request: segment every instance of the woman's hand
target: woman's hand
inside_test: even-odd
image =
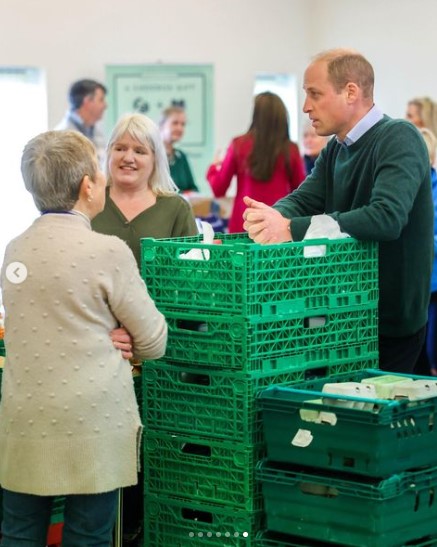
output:
[[[123,358],[127,360],[132,359],[133,355],[132,350],[132,338],[128,331],[123,327],[119,327],[112,330],[110,334],[111,339],[115,348],[120,350],[122,354]]]

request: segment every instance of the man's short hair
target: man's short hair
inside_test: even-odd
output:
[[[70,105],[72,110],[76,110],[80,108],[85,98],[90,95],[94,95],[94,94],[97,89],[101,89],[106,96],[107,91],[106,87],[102,84],[94,80],[88,79],[83,79],[73,83],[70,88],[69,93],[69,99]]]
[[[339,93],[344,89],[348,82],[352,82],[359,86],[363,93],[365,99],[373,98],[374,78],[374,72],[372,66],[363,55],[354,50],[344,49],[333,49],[322,53],[316,56],[312,62],[317,62],[321,61],[326,63],[328,72],[328,76],[336,91]]]

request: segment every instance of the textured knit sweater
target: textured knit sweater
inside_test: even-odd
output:
[[[105,234],[117,236],[126,242],[132,251],[140,268],[140,242],[141,238],[149,237],[157,239],[161,238],[180,237],[198,234],[196,224],[191,207],[187,201],[179,195],[163,196],[158,196],[155,204],[142,212],[129,222],[110,197],[108,188],[106,196],[105,209],[92,220],[92,230]]]
[[[135,354],[138,358],[153,359],[161,357],[165,350],[167,329],[164,317],[155,307],[140,276],[132,253],[121,239],[92,232],[89,221],[83,216],[74,214],[46,214],[37,219],[30,228],[8,245],[1,274],[2,291],[6,315],[6,340],[7,354],[3,374],[0,408],[0,485],[13,491],[41,495],[88,494],[108,491],[137,483],[138,448],[141,432],[141,425],[129,363],[113,345],[109,335],[112,329],[123,324],[133,337]],[[27,267],[27,277],[17,285],[9,281],[7,266],[18,261]]]
[[[312,215],[328,213],[339,223],[341,230],[360,240],[370,240],[379,242],[379,286],[380,290],[379,319],[380,334],[394,337],[411,335],[424,326],[427,320],[430,280],[433,256],[433,213],[428,154],[422,138],[414,126],[407,121],[393,120],[386,116],[356,142],[347,147],[332,138],[316,161],[313,171],[294,193],[279,201],[275,206],[285,217],[292,219],[291,227],[293,240],[301,240],[309,226]]]

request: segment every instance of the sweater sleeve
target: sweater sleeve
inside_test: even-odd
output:
[[[233,143],[231,143],[227,150],[225,157],[220,167],[214,164],[209,167],[206,174],[206,177],[210,185],[215,197],[224,197],[234,176],[237,172],[237,165]]]
[[[324,176],[324,171],[327,163],[326,158],[326,150],[322,150],[310,175],[308,175],[298,188],[288,195],[277,202],[274,206],[284,217],[292,220],[291,225],[292,236],[294,241],[298,241],[302,240],[310,224],[312,215],[321,214],[325,213],[326,189],[326,179]]]
[[[167,324],[163,315],[156,307],[147,290],[146,286],[139,273],[136,261],[131,251],[120,239],[117,246],[117,264],[107,269],[114,272],[113,279],[108,292],[108,303],[114,315],[121,325],[125,327],[132,337],[133,341],[133,352],[135,357],[142,360],[151,360],[160,358],[164,355],[167,341]]]

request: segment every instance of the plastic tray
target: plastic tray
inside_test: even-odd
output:
[[[187,435],[175,435],[147,430],[144,439],[144,465],[145,491],[170,498],[175,496],[205,502],[225,505],[252,511],[262,509],[262,498],[260,484],[255,479],[255,471],[257,462],[266,455],[262,445],[255,446]]]
[[[148,547],[203,547],[207,546],[222,547],[254,547],[256,534],[263,526],[263,514],[259,512],[244,511],[218,505],[211,505],[183,500],[171,500],[149,494],[145,503],[144,544]]]
[[[265,507],[267,529],[286,534],[293,534],[308,538],[356,547],[370,546],[374,547],[401,546],[406,542],[422,537],[437,535],[437,498],[435,494],[437,483],[437,467],[394,475],[386,479],[363,479],[355,475],[301,468],[287,469],[276,463],[265,461],[259,465],[258,476],[262,483]]]
[[[151,238],[141,239],[141,270],[149,291],[159,307],[170,307],[198,313],[213,311],[250,317],[266,317],[295,313],[327,307],[345,307],[375,303],[378,299],[378,249],[376,243],[357,241],[351,238],[332,240],[328,239],[269,245],[256,244],[244,233],[234,234],[216,234],[214,245],[201,244],[202,236],[155,240]],[[186,253],[192,249],[200,249],[209,253],[209,260],[180,259],[180,255]],[[326,256],[306,258],[303,251],[313,245],[325,245]]]
[[[312,377],[328,376],[341,372],[357,371],[364,368],[368,362],[364,361],[309,369],[291,370],[273,373],[246,373],[187,367],[163,361],[155,361],[143,363],[143,421],[145,429],[200,436],[207,436],[254,445],[263,441],[262,422],[256,397],[258,393],[273,384],[293,384]]]
[[[333,547],[334,544],[310,539],[267,531],[265,531],[258,534],[256,540],[256,547]],[[429,547],[437,545],[437,536],[422,538],[406,543],[401,543],[402,547]],[[391,547],[387,545],[386,547]]]
[[[388,374],[378,370],[361,370],[301,383],[286,387],[271,387],[260,393],[260,404],[267,451],[270,460],[294,464],[300,464],[345,471],[371,476],[386,476],[402,471],[428,465],[437,465],[437,398],[416,401],[377,399],[373,401],[373,410],[340,407],[335,404],[340,400],[365,401],[357,397],[336,396],[323,393],[323,403],[310,402],[322,399],[322,387],[327,382],[359,381],[363,379]],[[408,378],[425,378],[417,376],[396,374],[396,376]]]
[[[211,366],[246,371],[274,371],[292,366],[297,368],[376,358],[378,354],[378,330],[377,307],[357,310],[319,310],[317,315],[303,315],[299,317],[277,317],[273,320],[252,321],[241,317],[209,314],[198,315],[198,320],[194,322],[190,314],[172,311],[165,312],[169,333],[165,359],[176,362],[193,363],[203,367]]]

